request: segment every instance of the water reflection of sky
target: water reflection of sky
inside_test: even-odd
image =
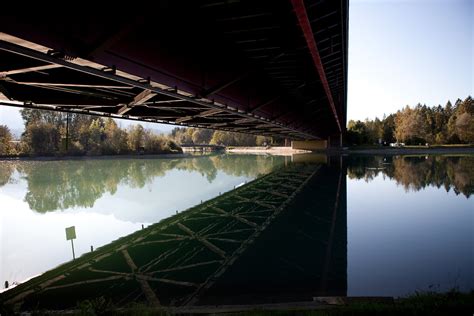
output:
[[[75,252],[77,256],[89,251],[91,245],[96,248],[140,229],[142,224],[146,225],[157,222],[174,214],[218,195],[254,178],[258,174],[250,172],[239,172],[245,175],[236,176],[220,170],[213,172],[212,180],[201,170],[184,169],[169,169],[159,176],[150,177],[143,186],[131,185],[127,179],[118,183],[116,190],[112,193],[107,191],[94,201],[92,207],[75,206],[70,208],[42,213],[32,209],[25,197],[28,190],[28,177],[14,170],[9,182],[0,189],[1,217],[0,232],[0,280],[20,281],[50,269],[72,258],[71,244],[65,240],[65,227],[76,226]],[[260,164],[269,170],[280,163],[281,158],[276,160],[261,160]],[[35,201],[49,198],[50,188],[42,196],[36,197]],[[193,158],[205,161],[208,157]],[[42,169],[41,163],[34,168]]]
[[[474,284],[474,199],[456,195],[454,191],[446,192],[444,188],[427,187],[419,191],[406,191],[404,187],[380,174],[370,181],[348,179],[347,184],[348,222],[348,295],[398,295],[402,293],[409,293],[415,290],[427,290],[432,286],[434,290],[448,290],[455,287],[465,290],[471,289]]]
[[[61,162],[32,164],[28,162],[14,170],[0,189],[0,281],[20,281],[43,272],[71,259],[71,245],[65,238],[64,227],[76,225],[77,238],[75,242],[76,257],[89,251],[92,244],[96,248],[140,229],[142,224],[146,226],[213,197],[284,163],[284,157],[244,156],[226,155],[179,160],[135,161]],[[474,200],[472,196],[472,173],[473,157],[447,159],[438,157],[426,159],[398,158],[386,161],[371,157],[361,159],[357,157],[348,162],[347,190],[347,295],[397,295],[430,288],[444,290],[456,287],[465,290],[474,287]]]
[[[95,203],[93,208],[82,209],[84,210],[104,214],[112,214],[120,220],[141,223],[153,223],[173,215],[178,210],[182,210],[188,208],[213,197],[220,192],[225,192],[234,188],[234,186],[251,179],[251,177],[238,177],[230,176],[222,172],[218,172],[215,180],[209,183],[200,173],[178,170],[172,170],[167,172],[165,177],[161,178],[155,178],[152,182],[147,184],[142,188],[131,188],[125,184],[120,184],[114,194],[107,193]]]

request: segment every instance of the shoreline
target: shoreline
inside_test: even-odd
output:
[[[431,148],[392,148],[388,147],[378,148],[363,148],[359,149],[353,148],[331,148],[324,150],[313,151],[297,149],[293,149],[290,147],[272,147],[268,148],[262,147],[231,147],[225,149],[224,153],[237,154],[257,154],[283,156],[290,156],[296,154],[314,154],[337,155],[387,155],[391,156],[396,155],[421,155],[474,154],[474,147]],[[11,157],[5,156],[0,156],[0,161],[49,161],[92,160],[121,159],[166,159],[187,158],[197,156],[190,152],[185,152],[181,153],[153,154],[134,155],[134,154],[121,155],[75,156],[15,156]]]
[[[307,153],[313,153],[308,150],[297,149],[293,149],[290,147],[283,147],[281,146],[268,148],[260,146],[253,147],[232,147],[226,148],[225,153],[250,154],[262,154],[283,155],[287,155]]]
[[[331,152],[335,153],[346,154],[371,155],[378,155],[382,154],[389,155],[418,155],[429,154],[433,155],[452,154],[474,154],[474,147],[454,147],[452,148],[376,148],[366,149],[344,148],[341,150],[337,149],[324,151],[327,153]]]
[[[374,148],[349,148],[345,147],[341,148],[330,148],[323,150],[317,150],[313,151],[297,149],[293,149],[290,147],[273,147],[269,148],[261,147],[231,147],[226,149],[226,153],[249,154],[266,154],[281,155],[304,154],[320,154],[333,155],[337,154],[344,155],[352,154],[359,155],[405,155],[444,154],[474,154],[474,147],[452,147],[418,148],[394,148],[390,147]]]

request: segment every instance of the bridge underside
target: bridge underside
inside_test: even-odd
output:
[[[259,1],[242,0],[238,1],[209,0],[191,1],[159,1],[159,8],[146,12],[142,8],[134,9],[128,7],[121,12],[94,13],[75,11],[69,14],[26,16],[1,16],[2,26],[0,37],[0,104],[83,113],[145,121],[225,130],[271,136],[275,135],[295,139],[317,139],[340,133],[344,129],[346,114],[348,0],[332,1],[309,0]]]

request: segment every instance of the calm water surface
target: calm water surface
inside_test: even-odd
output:
[[[303,253],[308,252],[308,240],[314,243],[314,257],[292,255],[296,262],[288,263],[302,268],[308,276],[316,276],[321,272],[311,268],[313,258],[323,257],[326,250],[318,252],[320,245],[325,249],[328,241],[307,239],[304,244],[284,236],[298,236],[305,229],[310,231],[331,230],[331,223],[321,218],[329,205],[336,205],[339,213],[336,223],[335,252],[337,269],[325,268],[330,275],[322,277],[327,282],[331,282],[331,273],[337,274],[337,293],[351,296],[368,295],[383,295],[400,296],[419,290],[445,290],[455,287],[465,291],[474,287],[474,156],[450,157],[440,156],[392,157],[353,157],[297,156],[293,157],[253,155],[215,155],[178,159],[138,159],[0,162],[0,281],[20,282],[53,268],[72,259],[71,243],[66,241],[65,228],[74,225],[76,229],[75,252],[77,256],[103,245],[170,216],[271,171],[275,168],[300,161],[312,161],[323,165],[327,172],[311,184],[315,190],[300,207],[315,220],[313,229],[307,219],[293,217],[284,234],[275,232],[268,243],[282,243],[282,248],[274,251],[272,260],[290,262],[286,249]],[[254,253],[251,258],[256,267],[269,260]],[[273,271],[283,281],[293,277],[283,270]],[[307,224],[304,229],[297,225],[301,222]]]

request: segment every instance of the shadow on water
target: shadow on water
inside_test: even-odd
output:
[[[473,157],[382,157],[298,156],[294,161],[250,183],[109,244],[72,262],[63,265],[2,294],[0,300],[6,304],[19,306],[23,309],[60,309],[75,308],[78,302],[103,297],[116,307],[128,306],[132,302],[155,306],[191,306],[235,304],[255,304],[310,301],[317,296],[347,296],[348,287],[347,206],[346,176],[369,181],[379,174],[394,180],[408,190],[419,190],[427,186],[443,187],[469,197],[473,192]],[[50,178],[49,172],[40,172],[33,166],[15,166],[28,180],[29,194],[35,196],[33,200],[51,200],[48,195],[61,186],[54,204],[50,206],[39,203],[36,209],[46,211],[58,205],[65,207],[70,203],[93,203],[105,190],[113,193],[119,183],[125,181],[130,185],[143,186],[150,178],[162,175],[173,168],[203,172],[211,182],[217,170],[234,174],[256,175],[268,172],[268,164],[250,163],[245,156],[218,156],[164,161],[158,164],[151,162],[97,161],[101,168],[84,166],[80,169],[72,162]],[[74,193],[82,190],[87,191],[88,201]],[[40,184],[50,182],[50,187],[42,188]],[[51,162],[50,170],[60,166]],[[8,169],[0,174],[12,174]]]
[[[347,291],[347,231],[346,214],[347,210],[345,170],[340,168],[340,157],[323,164],[294,163],[281,168],[246,185],[116,241],[55,269],[4,293],[1,300],[7,304],[16,304],[27,310],[38,308],[53,309],[75,308],[78,301],[104,297],[116,306],[126,306],[132,302],[139,302],[153,306],[191,306],[225,304],[248,304],[301,301],[311,301],[313,296],[330,295],[345,296]],[[215,162],[232,171],[232,167],[222,158]],[[250,172],[262,172],[257,167]]]

